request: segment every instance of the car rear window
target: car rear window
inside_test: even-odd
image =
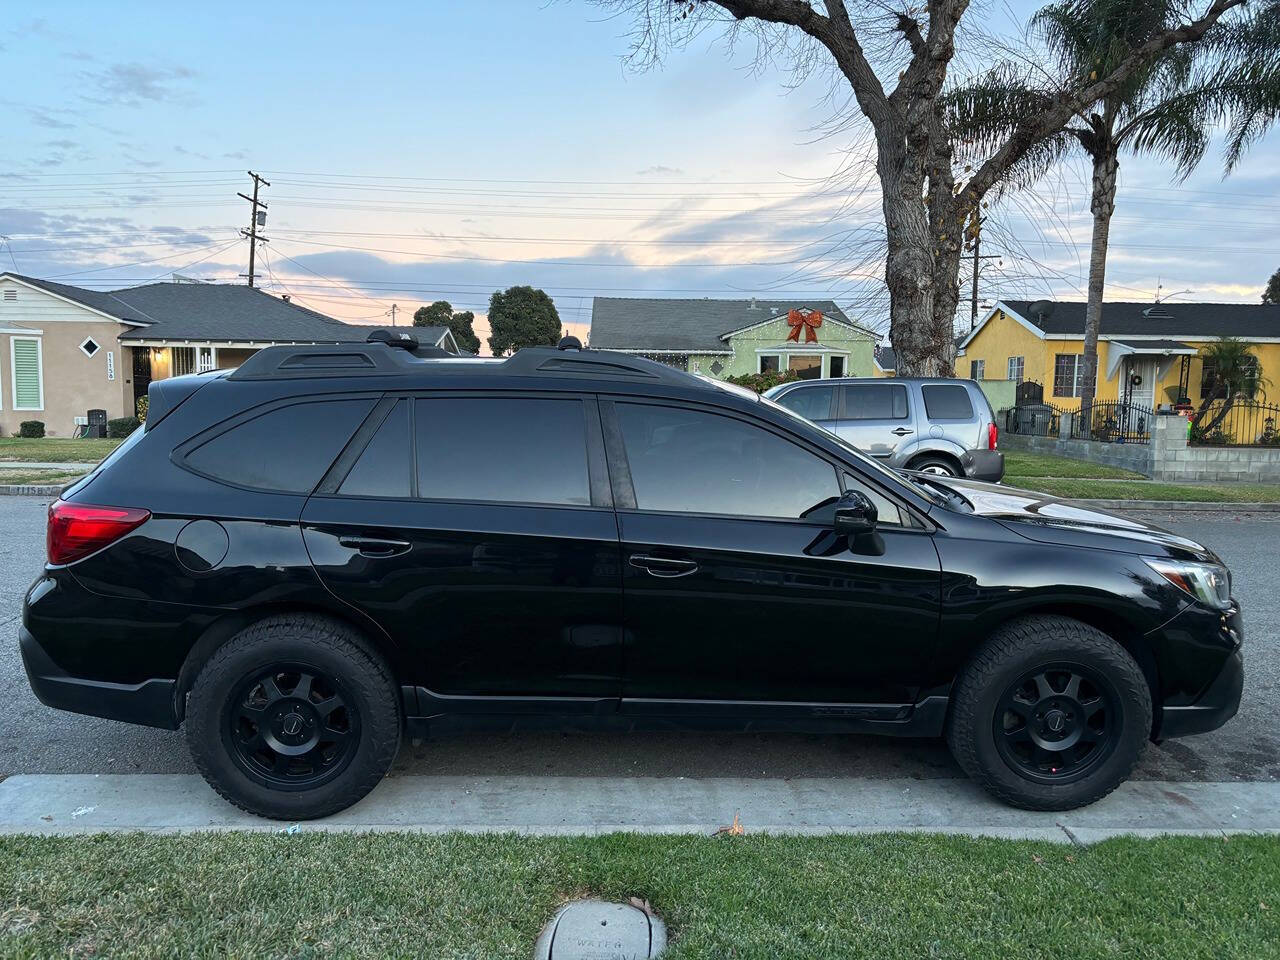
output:
[[[934,384],[921,387],[927,417],[931,420],[960,419],[968,420],[974,418],[974,409],[967,388],[959,384]]]
[[[832,406],[834,391],[833,386],[814,386],[794,389],[785,393],[777,399],[778,403],[795,413],[812,421],[832,419]]]
[[[301,402],[279,407],[239,423],[188,452],[183,459],[188,467],[213,479],[271,492],[310,493],[373,407],[376,400],[370,399]]]
[[[850,384],[842,387],[843,397],[842,419],[857,420],[880,420],[907,419],[909,412],[906,387],[901,384]]]
[[[417,400],[415,411],[418,493],[421,498],[563,505],[590,505],[590,495],[586,440],[586,419],[581,400],[509,397],[505,398],[434,398]]]

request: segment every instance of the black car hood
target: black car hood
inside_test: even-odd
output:
[[[1160,555],[1213,562],[1221,562],[1214,553],[1199,543],[1139,519],[1121,516],[1046,494],[1003,485],[967,480],[947,478],[943,482],[970,501],[975,514],[991,518],[1018,535],[1037,542],[1073,545],[1148,555]]]

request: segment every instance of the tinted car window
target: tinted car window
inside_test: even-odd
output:
[[[724,514],[737,517],[802,518],[823,522],[840,493],[834,468],[827,462],[767,430],[725,416],[670,407],[620,403],[616,407],[639,510]]]
[[[411,494],[410,443],[408,417],[408,401],[400,399],[391,410],[344,480],[338,492],[344,495],[378,497],[407,497]]]
[[[938,385],[926,385],[921,388],[927,417],[932,420],[943,419],[973,419],[974,410],[968,391],[964,386],[958,384]]]
[[[809,420],[827,420],[833,418],[831,412],[834,388],[830,386],[815,386],[795,389],[787,392],[778,398],[777,402]]]
[[[415,415],[418,493],[422,498],[578,505],[590,505],[585,416],[581,401],[511,397],[470,399],[442,398],[416,400]]]
[[[899,526],[903,525],[902,514],[898,507],[872,487],[849,474],[845,472],[844,481],[846,490],[855,490],[864,493],[876,506],[878,513],[877,525],[886,525]]]
[[[842,387],[843,395],[843,409],[841,415],[842,419],[861,420],[906,419],[909,411],[906,387],[901,384],[853,384]]]
[[[373,399],[297,403],[277,408],[238,424],[189,452],[184,459],[191,468],[219,480],[275,492],[310,493],[375,404]]]

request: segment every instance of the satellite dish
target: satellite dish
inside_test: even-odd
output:
[[[1032,302],[1029,306],[1029,311],[1033,320],[1047,319],[1053,313],[1056,306],[1054,301],[1046,299],[1042,299]]]

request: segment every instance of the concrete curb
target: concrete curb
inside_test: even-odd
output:
[[[1069,499],[1068,502],[1094,508],[1112,510],[1161,511],[1165,510],[1189,512],[1238,513],[1280,513],[1280,502],[1235,502],[1231,503],[1200,501],[1115,500],[1111,499]]]
[[[1122,835],[1280,833],[1280,782],[1226,783],[1130,782],[1091,807],[1060,813],[1028,812],[1001,805],[968,780],[805,778],[793,780],[504,776],[482,777],[412,776],[388,778],[363,801],[335,816],[290,827],[290,831],[469,833],[510,832],[537,835],[596,835],[616,832],[710,834],[739,816],[748,833],[819,835],[838,833],[928,832],[1083,844]],[[278,831],[289,825],[247,815],[218,798],[198,775],[15,775],[0,783],[0,834],[78,834],[137,831],[161,834],[234,830]]]

